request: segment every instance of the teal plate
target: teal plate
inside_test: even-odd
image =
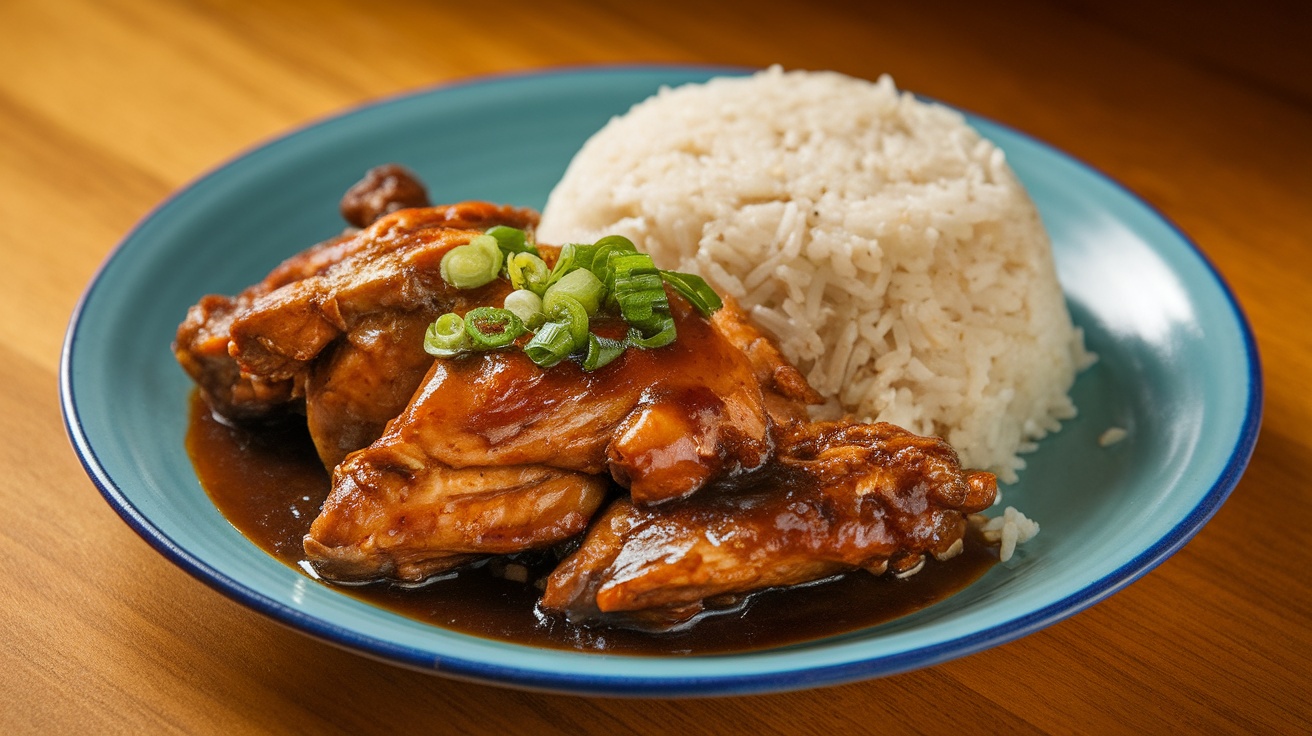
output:
[[[67,333],[61,368],[61,397],[67,430],[87,472],[123,519],[167,558],[231,598],[309,635],[386,661],[469,680],[572,693],[659,696],[757,693],[835,684],[928,666],[1013,640],[1084,609],[1132,582],[1181,547],[1212,516],[1238,481],[1256,440],[1261,410],[1261,375],[1252,334],[1228,287],[1185,236],[1137,198],[1101,174],[1032,138],[975,116],[969,121],[1002,147],[1035,200],[1052,234],[1059,271],[1074,317],[1101,360],[1079,377],[1073,393],[1081,414],[1029,455],[1020,483],[1006,489],[1006,500],[1042,523],[1042,533],[1015,556],[957,594],[914,614],[868,629],[788,647],[730,655],[660,658],[579,653],[511,644],[444,630],[369,605],[310,579],[259,550],[222,517],[199,485],[184,448],[190,381],[174,362],[169,343],[187,308],[205,293],[235,293],[291,254],[338,231],[337,198],[366,169],[381,162],[403,162],[429,183],[433,201],[483,199],[540,208],[573,154],[605,121],[664,86],[703,80],[726,69],[639,66],[573,69],[479,79],[378,102],[311,125],[256,148],[183,188],[138,224],[109,256],[78,304]],[[1129,430],[1124,442],[1100,448],[1098,437],[1112,425]]]

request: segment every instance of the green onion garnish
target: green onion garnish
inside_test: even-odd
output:
[[[524,351],[527,357],[540,367],[547,368],[552,367],[566,358],[574,351],[574,339],[568,326],[559,322],[545,322],[525,346]]]
[[[603,337],[590,333],[588,337],[587,349],[581,364],[584,370],[592,371],[607,365],[624,352],[628,346],[627,342]]]
[[[534,255],[538,254],[536,246],[529,241],[526,231],[502,225],[498,225],[487,230],[486,234],[496,239],[501,251],[508,256],[517,253],[529,253]]]
[[[612,235],[605,237],[590,245],[575,245],[575,254],[574,259],[575,267],[584,268],[592,271],[603,283],[607,280],[604,274],[607,272],[609,255],[613,252],[628,253],[636,253],[637,249],[632,242],[623,236]]]
[[[528,290],[541,297],[546,290],[551,271],[540,257],[531,253],[516,253],[507,258],[506,266],[507,276],[514,288]]]
[[[470,339],[466,333],[464,319],[454,313],[447,313],[440,317],[428,327],[425,335],[424,348],[427,353],[439,357],[450,357],[465,351],[470,343]]]
[[[506,296],[503,304],[504,308],[514,313],[530,329],[535,329],[545,321],[542,298],[532,291],[527,289],[519,289]]]
[[[440,274],[447,283],[457,288],[463,289],[476,288],[487,284],[496,279],[503,265],[504,257],[495,238],[484,235],[473,238],[468,244],[455,247],[445,254],[440,263]]]
[[[702,315],[708,317],[722,306],[722,300],[714,290],[698,275],[661,270],[660,274],[663,281],[669,284],[695,307],[699,310]]]
[[[543,296],[544,309],[551,310],[554,297],[562,295],[569,296],[577,300],[584,308],[589,316],[596,314],[605,295],[606,286],[591,271],[580,268],[569,272],[546,290]]]
[[[464,318],[464,330],[475,349],[494,349],[508,345],[528,331],[519,317],[509,310],[492,307],[479,307],[469,311]]]
[[[567,244],[562,246],[558,254],[557,259],[546,282],[546,286],[549,287],[557,282],[567,273],[575,269],[577,253],[580,246],[573,244]]]
[[[585,348],[589,331],[589,317],[585,307],[581,302],[568,294],[559,292],[552,293],[549,289],[548,297],[544,299],[544,310],[548,321],[562,324],[569,330],[572,341],[572,351]]]
[[[639,348],[648,349],[663,347],[672,343],[678,337],[672,318],[650,336],[646,336],[641,330],[635,327],[630,327],[626,339],[627,343]]]
[[[614,273],[613,282],[613,294],[622,315],[629,324],[645,332],[658,332],[664,328],[664,318],[669,317],[669,305],[660,274],[648,255],[638,253],[612,254],[609,260]]]
[[[707,317],[722,306],[722,300],[700,276],[658,269],[648,254],[639,253],[633,243],[620,235],[607,236],[591,244],[567,244],[561,248],[554,265],[549,269],[525,231],[498,225],[447,253],[440,266],[443,279],[456,288],[477,288],[503,275],[515,290],[505,298],[504,308],[482,307],[471,310],[462,318],[450,312],[431,324],[425,336],[425,351],[444,358],[475,350],[488,350],[512,345],[522,334],[534,333],[523,348],[530,360],[546,369],[569,357],[591,372],[609,364],[630,347],[653,349],[671,344],[678,337],[666,290],[667,284]],[[629,327],[623,341],[602,337],[590,332],[590,319],[606,310],[619,313]]]

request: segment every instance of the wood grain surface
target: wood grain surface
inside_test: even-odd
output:
[[[1306,2],[1244,3],[951,2],[886,4],[546,2],[241,2],[234,0],[5,0],[0,9],[0,379],[0,634],[0,731],[7,733],[730,733],[1007,733],[1305,732],[1312,727],[1312,554],[1309,550],[1312,375],[1312,18]],[[1267,388],[1263,428],[1253,461],[1229,501],[1193,541],[1149,575],[1089,610],[1018,641],[929,669],[847,686],[766,696],[676,701],[570,698],[462,683],[378,663],[291,632],[232,602],[168,563],[120,521],[83,472],[62,427],[56,385],[61,339],[74,303],[102,260],[136,220],[177,187],[259,141],[347,106],[464,76],[551,66],[636,61],[703,62],[836,70],[869,78],[888,71],[904,87],[995,118],[1074,154],[1126,184],[1188,232],[1233,287],[1257,334]]]

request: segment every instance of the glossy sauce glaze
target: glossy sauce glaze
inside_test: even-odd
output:
[[[541,647],[643,655],[710,654],[776,647],[851,632],[906,615],[947,597],[977,579],[996,562],[996,553],[968,533],[964,553],[944,564],[930,559],[921,572],[905,580],[859,572],[785,590],[767,590],[708,611],[678,631],[654,634],[623,629],[576,627],[535,607],[541,591],[531,583],[548,574],[557,560],[549,552],[471,566],[415,589],[383,584],[334,588],[364,601],[423,622],[478,636]],[[299,570],[304,557],[302,541],[329,490],[329,479],[306,432],[303,418],[254,430],[229,426],[214,419],[204,401],[194,395],[186,444],[201,483],[225,517],[254,543],[284,563]],[[507,577],[527,578],[527,584]]]

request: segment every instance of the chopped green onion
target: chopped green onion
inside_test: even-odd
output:
[[[596,274],[598,269],[606,267],[610,252],[618,252],[637,253],[636,248],[631,241],[622,236],[613,235],[604,237],[595,243],[588,245],[575,245],[574,268],[585,268],[592,271]]]
[[[571,351],[585,349],[589,332],[589,316],[583,304],[569,294],[557,292],[549,295],[549,300],[544,298],[544,308],[547,318],[550,322],[563,324],[570,332],[572,340],[572,347]]]
[[[547,289],[543,296],[543,304],[546,311],[551,311],[554,299],[561,295],[567,295],[577,300],[584,308],[589,316],[596,314],[600,307],[605,294],[604,284],[589,270],[580,268],[569,272]]]
[[[631,325],[645,332],[656,332],[664,328],[663,319],[669,316],[669,304],[659,272],[647,254],[611,255],[610,261],[614,271],[614,296],[623,317]]]
[[[557,259],[546,282],[546,286],[550,287],[575,268],[575,262],[580,246],[573,244],[567,244],[562,246],[558,254]]]
[[[662,347],[670,344],[675,341],[677,334],[673,319],[667,317],[665,322],[649,336],[644,335],[643,331],[636,327],[630,327],[627,337],[627,342],[639,348],[648,349]]]
[[[503,225],[497,225],[487,230],[486,234],[496,239],[501,251],[507,255],[518,253],[529,253],[537,255],[537,247],[528,241],[526,231]]]
[[[659,272],[663,281],[669,284],[695,307],[704,316],[708,317],[723,305],[722,300],[703,278],[697,275],[663,270]]]
[[[438,357],[451,357],[469,349],[470,339],[465,330],[465,320],[455,313],[448,313],[441,316],[429,326],[425,334],[424,345],[425,352]]]
[[[607,236],[591,246],[586,246],[586,252],[582,246],[575,262],[581,267],[590,270],[604,286],[606,290],[605,305],[610,308],[617,308],[614,296],[614,270],[611,264],[612,254],[620,255],[636,253],[636,248],[628,239],[621,236]]]
[[[545,322],[525,346],[524,351],[527,357],[540,367],[549,368],[562,361],[574,351],[574,339],[570,329],[566,324],[559,322]]]
[[[504,264],[505,254],[501,249],[499,243],[496,238],[486,234],[473,237],[469,242],[469,245],[484,250],[492,261],[495,262],[498,273],[499,274]]]
[[[592,371],[600,368],[611,362],[625,351],[627,347],[627,342],[598,336],[594,333],[589,333],[587,351],[582,362],[583,370]]]
[[[545,321],[542,298],[530,290],[526,289],[519,289],[506,296],[503,304],[504,308],[514,313],[529,329],[535,329]]]
[[[615,249],[623,252],[636,253],[637,249],[633,242],[629,239],[621,235],[609,235],[597,240],[594,245],[599,251],[603,249]]]
[[[590,244],[565,244],[549,269],[525,230],[497,225],[447,253],[441,264],[442,277],[456,288],[474,288],[492,282],[503,270],[514,289],[504,300],[504,308],[482,307],[471,310],[462,318],[450,312],[431,324],[425,337],[425,351],[444,357],[472,350],[486,350],[510,345],[529,330],[536,330],[523,349],[529,358],[540,367],[550,367],[572,355],[589,372],[611,363],[630,346],[647,349],[669,345],[678,337],[665,285],[680,294],[706,317],[722,306],[722,300],[700,276],[658,269],[649,255],[638,252],[632,241],[620,236],[608,236]],[[590,332],[590,318],[604,309],[617,310],[629,326],[624,340],[601,337]]]
[[[615,289],[616,297],[621,313],[627,322],[642,329],[652,329],[661,322],[663,317],[669,315],[668,297],[663,289],[662,282],[658,274],[635,274],[630,276],[617,276]]]
[[[609,258],[610,265],[618,278],[625,274],[658,274],[659,270],[655,266],[649,254],[619,251],[613,251]]]
[[[444,255],[440,264],[440,274],[447,283],[457,288],[464,289],[476,288],[487,284],[496,279],[501,269],[504,258],[493,237],[477,236],[467,244],[453,248]]]
[[[492,307],[478,307],[467,312],[464,318],[464,330],[476,349],[494,349],[508,345],[527,331],[519,317],[509,310]]]
[[[526,289],[540,296],[545,292],[551,272],[544,261],[536,255],[529,253],[518,253],[508,257],[506,266],[507,274],[513,288],[518,289]]]

